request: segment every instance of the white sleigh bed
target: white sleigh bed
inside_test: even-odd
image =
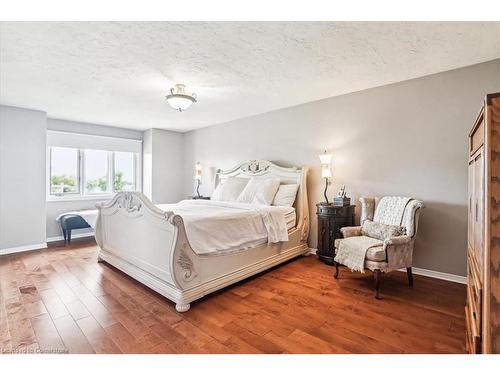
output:
[[[95,236],[100,249],[98,260],[107,262],[175,303],[177,312],[185,312],[189,310],[191,302],[204,296],[299,255],[307,254],[309,250],[307,243],[309,227],[309,217],[306,186],[307,168],[284,168],[267,161],[248,161],[226,171],[218,170],[216,177],[216,185],[228,177],[249,178],[255,176],[279,178],[282,184],[298,184],[299,187],[294,205],[296,216],[296,226],[288,230],[288,241],[261,245],[239,251],[216,254],[197,254],[190,245],[183,219],[180,215],[159,209],[143,193],[133,192],[120,192],[108,203],[98,205],[99,214],[95,230]]]

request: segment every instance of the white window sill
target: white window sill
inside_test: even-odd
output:
[[[54,196],[50,196],[46,198],[47,203],[48,202],[58,202],[81,201],[96,201],[100,200],[103,201],[110,200],[114,197],[113,193],[112,195],[87,195],[83,196],[79,195],[72,195]]]

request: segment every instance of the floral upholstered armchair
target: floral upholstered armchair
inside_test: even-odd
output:
[[[417,231],[420,208],[424,208],[423,202],[414,198],[388,196],[381,198],[361,198],[361,211],[360,226],[340,228],[343,238],[335,240],[335,260],[336,270],[334,276],[337,280],[339,273],[339,263],[345,265],[354,271],[364,272],[365,268],[370,270],[374,273],[375,289],[375,298],[379,298],[380,274],[406,268],[409,286],[413,287],[412,266],[412,258],[415,238]]]

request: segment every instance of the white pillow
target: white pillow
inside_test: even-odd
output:
[[[276,178],[257,178],[253,177],[245,187],[237,199],[237,202],[256,204],[271,205],[271,204],[278,189],[280,184],[280,180]]]
[[[236,201],[236,200],[247,184],[249,180],[245,178],[228,177],[224,182],[218,184],[218,185],[212,194],[211,200],[218,201]]]
[[[298,184],[284,184],[279,186],[279,188],[274,198],[272,205],[277,206],[289,206],[289,207],[293,206],[299,186]]]

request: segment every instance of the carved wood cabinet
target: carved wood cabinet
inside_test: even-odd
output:
[[[500,171],[500,93],[487,95],[480,112],[469,135],[468,194],[468,230],[467,253],[467,297],[465,309],[466,327],[466,348],[469,353],[500,353]]]
[[[329,265],[334,265],[335,250],[334,241],[337,238],[341,238],[340,228],[354,225],[354,217],[355,207],[354,205],[339,207],[331,205],[317,204],[318,237],[316,254],[322,261]]]

